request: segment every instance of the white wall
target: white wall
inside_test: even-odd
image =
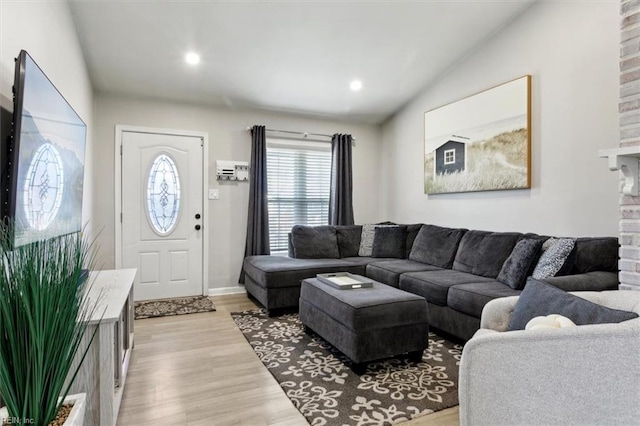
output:
[[[329,134],[338,132],[352,134],[357,140],[353,153],[354,185],[354,214],[357,223],[379,221],[379,192],[377,186],[380,167],[380,128],[376,126],[332,121],[281,114],[253,111],[242,111],[136,99],[131,99],[110,95],[97,94],[95,110],[95,136],[97,143],[95,155],[100,159],[96,172],[99,177],[94,183],[96,222],[102,231],[99,241],[102,249],[100,260],[107,268],[115,265],[114,182],[114,139],[115,125],[120,124],[146,127],[207,132],[209,136],[209,188],[219,188],[219,200],[209,202],[209,219],[205,218],[205,229],[209,230],[210,245],[209,260],[209,289],[223,289],[236,286],[244,253],[248,200],[248,182],[218,182],[215,177],[215,160],[232,160],[249,161],[251,141],[247,126],[261,123],[269,128]]]
[[[80,116],[87,125],[87,145],[84,189],[83,222],[88,222],[90,227],[93,223],[91,208],[92,204],[93,160],[92,128],[93,114],[93,92],[68,4],[64,2],[53,0],[11,2],[2,0],[0,6],[0,107],[9,112],[13,111],[13,103],[12,86],[14,82],[14,58],[18,56],[20,50],[26,50],[41,68]],[[9,130],[2,128],[2,136]]]
[[[488,230],[535,232],[566,236],[617,235],[617,198],[618,174],[608,171],[606,159],[598,159],[598,149],[617,147],[619,126],[617,112],[619,40],[619,1],[602,2],[541,2],[536,4],[485,44],[461,61],[383,126],[383,195],[384,217],[399,222],[421,222]],[[428,196],[423,194],[424,112],[526,74],[532,75],[532,189]]]

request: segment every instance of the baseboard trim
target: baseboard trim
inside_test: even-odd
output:
[[[619,286],[619,290],[636,291],[640,290],[640,286],[636,285],[624,284],[620,284]]]
[[[209,288],[209,296],[227,295],[236,294],[245,294],[246,292],[244,286],[235,286],[235,287],[213,288]]]

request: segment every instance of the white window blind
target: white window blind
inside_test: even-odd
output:
[[[289,141],[269,140],[267,144],[267,162],[269,226],[270,249],[272,253],[281,252],[286,252],[288,248],[288,234],[294,225],[326,225],[328,220],[331,162],[330,144],[307,142],[293,144]]]

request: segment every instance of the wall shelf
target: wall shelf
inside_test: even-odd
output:
[[[625,182],[622,191],[623,195],[638,196],[639,178],[640,146],[634,146],[632,147],[627,147],[602,150],[599,151],[599,157],[604,158],[608,158],[609,170],[614,171],[620,170],[624,174]]]
[[[249,174],[249,163],[245,161],[239,161],[217,160],[216,163],[216,170],[217,180],[224,181],[244,181],[248,182]]]

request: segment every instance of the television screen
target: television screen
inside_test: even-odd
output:
[[[14,247],[35,241],[80,231],[82,226],[82,210],[86,125],[24,49],[17,58],[15,79],[13,145],[9,154],[9,196],[7,210],[8,217],[13,220],[14,232]]]

